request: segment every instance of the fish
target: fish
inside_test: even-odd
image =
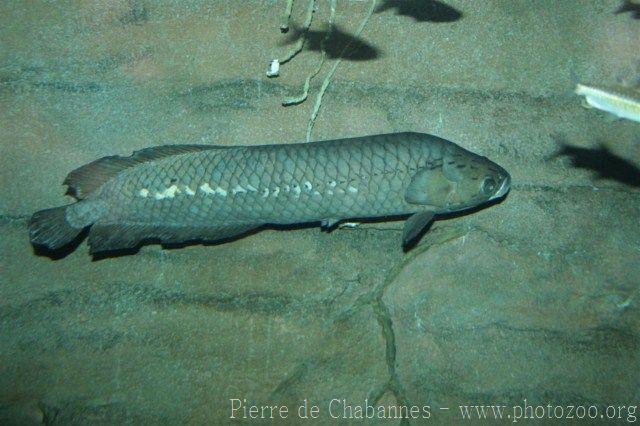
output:
[[[618,87],[608,86],[596,86],[576,84],[575,94],[585,97],[586,107],[593,107],[610,113],[618,117],[640,122],[640,91],[620,86]]]
[[[69,245],[89,226],[88,245],[92,254],[134,248],[149,242],[158,242],[164,245],[196,241],[224,242],[266,226],[319,223],[328,232],[344,219],[367,219],[407,216],[403,233],[403,248],[413,242],[437,215],[468,210],[502,198],[509,192],[511,179],[507,171],[490,160],[439,137],[422,133],[407,132],[303,143],[239,146],[197,145],[169,145],[147,148],[126,156],[104,157],[72,171],[63,182],[77,201],[70,204],[35,212],[28,223],[31,244],[53,250]]]

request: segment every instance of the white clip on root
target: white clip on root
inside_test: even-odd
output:
[[[270,61],[268,69],[266,73],[267,77],[277,77],[279,74],[280,63],[278,59],[274,59]]]

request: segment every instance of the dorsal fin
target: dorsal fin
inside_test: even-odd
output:
[[[84,199],[90,194],[116,175],[121,171],[139,164],[165,158],[171,156],[192,152],[227,148],[223,146],[209,145],[165,145],[163,146],[151,147],[136,151],[130,156],[126,157],[120,156],[107,156],[80,167],[70,172],[64,180],[64,184],[68,186],[71,193],[78,199]]]

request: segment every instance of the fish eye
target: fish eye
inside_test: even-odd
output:
[[[494,194],[497,186],[496,182],[493,178],[489,177],[487,177],[483,182],[481,188],[482,191],[485,195],[490,196]]]

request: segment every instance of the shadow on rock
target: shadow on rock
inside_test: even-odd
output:
[[[615,14],[631,13],[632,18],[637,20],[640,19],[640,4],[636,4],[629,0],[624,0],[621,6],[616,10]]]
[[[191,246],[216,246],[238,240],[256,234],[265,229],[272,229],[284,231],[290,231],[304,229],[312,226],[316,226],[320,223],[311,222],[286,225],[272,225],[266,224],[236,235],[217,239],[195,238],[184,240],[186,241],[171,243],[163,243],[161,239],[153,237],[142,239],[133,246],[125,248],[110,249],[102,251],[91,253],[92,261],[99,261],[109,259],[129,256],[138,254],[143,246],[154,245],[158,245],[164,250],[176,250]],[[81,232],[75,239],[68,244],[57,249],[48,249],[47,247],[39,245],[33,245],[34,254],[38,256],[48,257],[52,260],[59,260],[66,257],[76,250],[87,237],[90,231],[89,227]]]
[[[462,18],[463,14],[455,8],[436,0],[384,0],[376,10],[376,14],[391,9],[396,9],[396,14],[399,15],[412,17],[418,22],[453,22]]]
[[[372,60],[380,56],[379,49],[363,40],[348,33],[334,24],[330,29],[324,30],[310,30],[306,32],[301,28],[293,25],[291,33],[286,39],[285,44],[291,44],[304,36],[306,43],[306,49],[314,51],[322,51],[323,47],[322,44],[328,34],[328,38],[324,42],[324,49],[328,57],[332,59],[340,58],[344,59],[357,61]],[[343,53],[345,46],[349,48]]]
[[[50,249],[45,246],[40,245],[36,244],[32,245],[33,251],[36,256],[41,256],[50,258],[52,260],[58,260],[62,259],[66,257],[76,250],[85,239],[88,234],[89,229],[84,229],[77,237],[67,244],[59,248],[55,249]]]
[[[129,9],[126,13],[122,15],[119,19],[121,23],[126,25],[129,24],[141,25],[148,21],[149,17],[149,12],[145,5],[139,0],[130,0]]]
[[[560,139],[560,150],[551,157],[559,157],[563,156],[570,157],[572,167],[591,170],[597,174],[596,178],[614,180],[627,185],[635,187],[640,187],[640,168],[631,162],[611,152],[602,141],[597,148],[583,148],[570,145]]]

